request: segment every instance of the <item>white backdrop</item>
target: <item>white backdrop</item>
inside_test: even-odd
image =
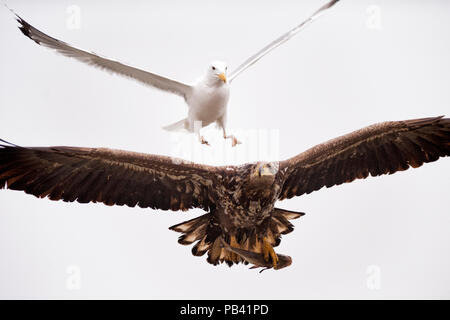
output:
[[[444,0],[420,1],[343,0],[315,23],[239,76],[232,84],[228,127],[243,140],[243,145],[233,150],[221,140],[220,133],[213,128],[204,132],[214,145],[210,148],[193,144],[194,151],[189,154],[181,149],[192,136],[183,137],[181,142],[160,128],[184,117],[187,109],[181,99],[74,61],[35,44],[20,33],[10,12],[0,8],[0,138],[25,146],[65,145],[115,148],[158,154],[179,155],[194,159],[202,153],[204,162],[233,163],[261,158],[284,159],[326,140],[376,122],[450,114],[450,3]],[[267,271],[261,274],[242,266],[212,266],[202,257],[192,257],[190,248],[177,244],[178,235],[166,228],[202,213],[199,209],[183,213],[89,204],[55,202],[8,190],[0,190],[0,298],[286,298],[450,298],[450,211],[448,207],[450,184],[450,159],[442,160],[390,176],[366,179],[279,203],[279,207],[306,212],[306,216],[295,221],[296,231],[284,237],[277,251],[293,256],[293,266],[279,271]],[[7,1],[8,5],[39,29],[74,45],[188,83],[202,74],[211,60],[224,59],[232,69],[261,47],[301,21],[320,6],[324,1],[113,1]],[[259,132],[259,147],[255,148],[255,132]]]

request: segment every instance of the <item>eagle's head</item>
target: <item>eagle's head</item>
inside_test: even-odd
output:
[[[250,177],[249,176],[250,181],[249,181],[252,186],[257,186],[262,188],[270,186],[274,183],[276,175],[278,171],[279,167],[278,163],[274,162],[258,162],[254,164],[251,170]]]

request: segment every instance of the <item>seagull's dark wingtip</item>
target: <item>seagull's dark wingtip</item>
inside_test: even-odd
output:
[[[18,28],[23,34],[38,44],[40,44],[40,42],[32,38],[31,31],[32,26],[27,22],[11,9],[5,5],[15,16],[15,19],[19,24]]]
[[[39,42],[32,38],[30,30],[30,25],[24,20],[18,16],[18,18],[16,19],[19,23],[20,24],[19,28],[22,33],[29,38],[34,41],[38,44],[40,44]]]

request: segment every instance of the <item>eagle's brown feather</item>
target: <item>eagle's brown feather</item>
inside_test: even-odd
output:
[[[101,202],[108,205],[121,205],[146,207],[165,210],[185,210],[196,207],[208,210],[213,206],[215,201],[211,187],[215,182],[217,168],[188,162],[168,157],[105,149],[65,147],[35,148],[24,148],[5,144],[1,150],[0,165],[0,187],[7,185],[8,189],[21,190],[42,198],[48,196],[51,200],[76,201],[81,203],[94,202]]]
[[[407,170],[410,166],[416,168],[427,162],[436,161],[439,157],[450,156],[450,119],[439,117],[391,122],[386,122],[373,125],[318,145],[290,159],[280,162],[280,170],[286,174],[286,179],[279,197],[280,200],[313,192],[325,186],[330,187],[355,180],[365,178],[369,175],[376,176],[386,174],[392,174],[398,171]]]
[[[122,205],[146,207],[165,210],[186,210],[192,208],[201,208],[209,213],[170,228],[182,234],[179,239],[180,244],[194,244],[192,252],[196,257],[208,253],[208,262],[215,264],[222,262],[232,265],[246,260],[223,248],[220,241],[233,242],[244,250],[260,253],[267,245],[276,246],[280,243],[281,235],[291,232],[294,227],[288,220],[300,217],[304,214],[274,208],[275,201],[312,192],[325,186],[329,187],[358,179],[385,174],[390,174],[450,155],[450,119],[430,118],[376,124],[316,146],[290,159],[277,163],[259,163],[221,167],[202,165],[168,157],[107,149],[63,147],[26,148],[0,142],[0,186],[55,200],[86,202],[102,202],[108,205]]]

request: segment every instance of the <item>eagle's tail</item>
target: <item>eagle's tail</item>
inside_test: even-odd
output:
[[[216,238],[218,238],[221,233],[220,227],[214,222],[214,218],[212,213],[208,213],[198,217],[181,223],[170,227],[169,229],[178,232],[182,233],[178,240],[179,244],[187,245],[191,244],[196,241],[198,241],[192,249],[192,254],[196,256],[201,256],[205,254],[211,247]]]
[[[305,215],[305,213],[276,208],[272,212],[272,216],[269,225],[269,235],[271,234],[273,243],[274,242],[273,246],[278,246],[281,240],[281,236],[289,233],[293,231],[294,227],[288,220],[293,220]]]
[[[173,226],[168,229],[182,233],[178,240],[179,244],[188,245],[197,241],[192,250],[192,254],[195,256],[201,256],[208,252],[208,256],[207,261],[212,264],[215,265],[225,261],[229,266],[244,261],[235,255],[233,255],[221,245],[221,238],[228,242],[230,241],[230,236],[224,234],[215,219],[213,213],[208,213],[198,217]]]
[[[265,231],[257,228],[250,230],[240,230],[234,234],[225,234],[224,235],[212,212],[173,226],[168,229],[182,233],[178,240],[179,244],[188,245],[197,242],[192,249],[193,256],[201,256],[208,252],[207,262],[216,265],[225,261],[230,267],[235,263],[243,262],[247,264],[242,258],[232,253],[222,246],[221,242],[221,238],[230,244],[232,236],[238,246],[246,250],[257,252],[262,252],[262,247],[261,236],[265,236],[273,247],[280,244],[282,234],[286,234],[292,232],[294,227],[288,220],[296,219],[304,215],[304,213],[275,208],[267,225],[264,227]]]

